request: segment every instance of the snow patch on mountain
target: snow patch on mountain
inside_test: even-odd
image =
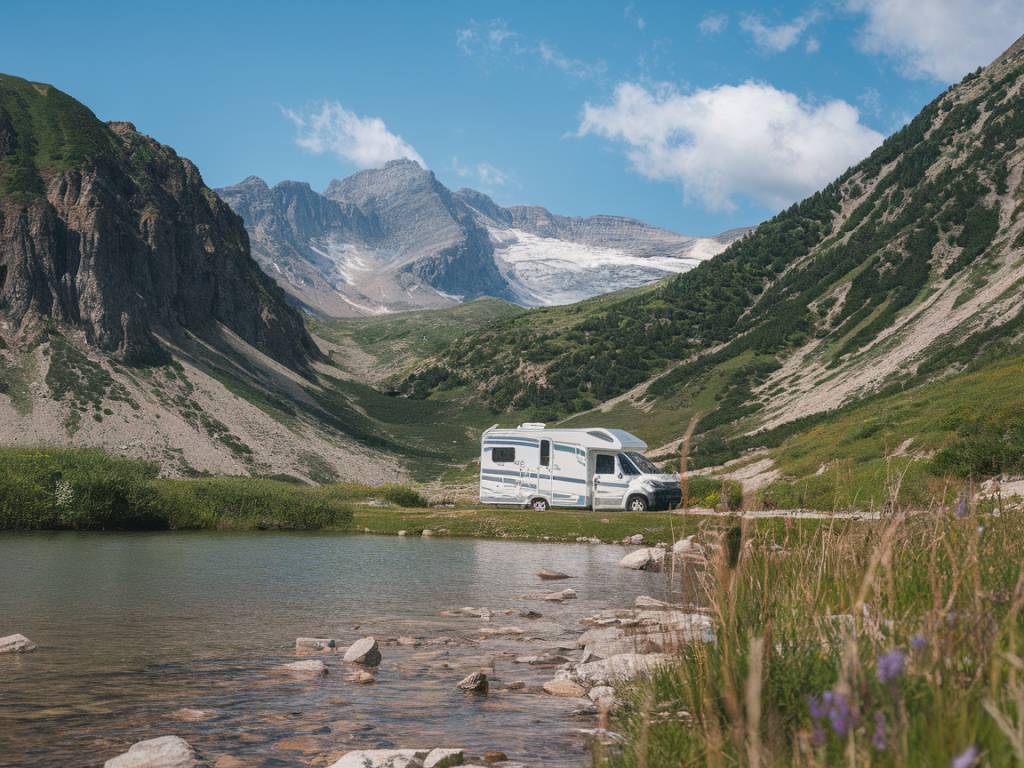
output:
[[[714,239],[697,238],[689,242],[682,255],[644,257],[632,255],[616,248],[591,245],[532,234],[516,228],[491,228],[487,231],[494,246],[494,256],[499,268],[515,294],[518,302],[527,306],[551,306],[577,302],[609,291],[645,285],[671,274],[684,272],[725,249],[726,245]]]

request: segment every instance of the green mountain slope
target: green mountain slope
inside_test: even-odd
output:
[[[682,435],[691,416],[699,416],[695,457],[706,462],[731,457],[753,444],[746,435],[835,409],[889,388],[906,389],[962,369],[980,356],[1017,348],[1024,330],[1024,149],[1024,43],[1018,42],[994,63],[943,93],[864,161],[819,192],[776,216],[713,260],[654,289],[549,324],[533,313],[458,340],[431,366],[407,380],[406,391],[469,385],[481,400],[497,408],[524,410],[541,419],[615,423],[634,428],[656,446]]]

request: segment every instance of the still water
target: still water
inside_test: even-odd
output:
[[[584,730],[595,724],[569,717],[575,703],[533,692],[555,672],[512,662],[515,655],[537,654],[574,640],[581,618],[603,607],[629,606],[637,594],[660,595],[663,583],[657,575],[617,568],[623,549],[610,546],[319,534],[160,533],[144,534],[56,534],[0,535],[0,636],[20,632],[40,646],[34,653],[0,656],[0,766],[97,766],[141,739],[176,733],[197,746],[212,763],[227,767],[326,765],[349,749],[452,746],[474,751],[497,750],[535,766],[580,766],[588,763]],[[346,680],[349,669],[338,655],[323,657],[332,673],[315,681],[282,674],[274,667],[295,660],[294,639],[299,636],[337,637],[341,647],[368,633],[379,639],[384,657],[374,684],[360,686]],[[454,688],[458,680],[482,666],[492,667],[493,692],[487,696],[468,695]],[[557,605],[517,599],[521,594],[568,586],[580,597]],[[491,619],[441,617],[442,610],[466,606],[514,611]],[[526,631],[521,638],[481,639],[480,628],[513,625]],[[547,566],[576,576],[570,581],[541,583],[533,574]],[[385,644],[398,636],[418,637],[424,643],[415,649]],[[180,708],[209,709],[201,722],[189,722]],[[541,619],[520,618],[516,613],[529,607],[543,614]],[[513,680],[527,683],[527,691],[502,691]]]

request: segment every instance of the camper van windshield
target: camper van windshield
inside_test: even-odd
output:
[[[659,470],[651,461],[641,454],[634,452],[626,452],[625,455],[634,466],[638,468],[641,473],[646,474],[658,474]]]

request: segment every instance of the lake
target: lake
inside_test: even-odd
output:
[[[531,765],[574,766],[589,764],[584,730],[595,722],[569,717],[577,703],[534,692],[554,671],[512,662],[515,655],[534,654],[574,640],[581,618],[602,608],[630,606],[638,594],[663,595],[664,577],[617,567],[625,549],[616,546],[328,534],[136,533],[0,535],[0,636],[20,632],[40,646],[35,653],[0,656],[0,766],[97,766],[142,738],[179,734],[220,766],[326,765],[349,749],[452,746],[479,752],[496,749]],[[369,633],[379,639],[384,658],[374,684],[358,685],[345,679],[351,669],[338,655],[322,656],[332,673],[313,680],[284,675],[274,668],[295,659],[294,641],[297,636],[335,637],[341,647]],[[455,688],[460,679],[484,665],[494,681],[490,696],[466,694]],[[517,599],[521,594],[568,587],[577,590],[579,599],[557,604]],[[514,611],[491,619],[441,616],[443,610],[465,606]],[[481,639],[481,626],[520,626],[523,637]],[[577,576],[570,581],[541,582],[534,573],[549,567]],[[180,708],[210,709],[202,722],[184,720]],[[420,647],[402,647],[385,642],[402,635],[421,639]],[[526,682],[526,691],[501,690],[512,680]],[[527,607],[542,613],[542,618],[521,618],[516,614]]]

